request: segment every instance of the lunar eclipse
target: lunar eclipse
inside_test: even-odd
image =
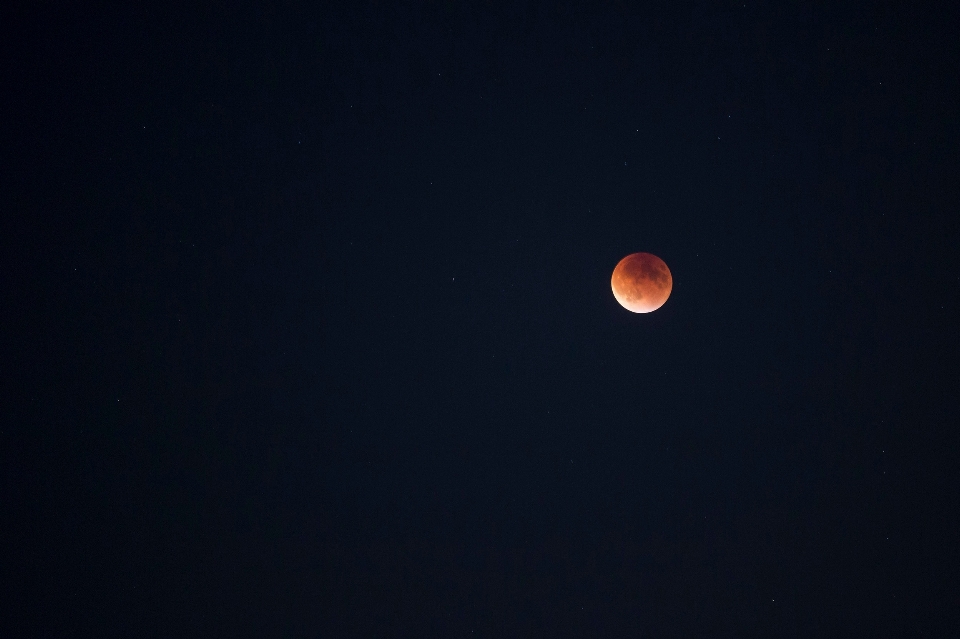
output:
[[[666,302],[672,290],[672,274],[663,260],[653,254],[640,252],[625,256],[615,267],[611,280],[613,293],[618,302],[626,309],[635,313],[647,313],[657,310]]]

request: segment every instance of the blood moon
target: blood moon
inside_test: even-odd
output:
[[[614,269],[611,281],[613,293],[618,302],[626,309],[635,313],[647,313],[657,310],[666,302],[672,290],[672,274],[663,260],[653,254],[640,252],[631,254],[623,258]]]

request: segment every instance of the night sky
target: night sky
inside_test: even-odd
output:
[[[960,624],[960,13],[954,3],[895,4],[543,2],[248,3],[181,10],[139,4],[101,11],[83,3],[6,8],[2,21],[18,35],[3,42],[2,300],[0,452],[5,637],[956,637]],[[610,275],[621,257],[640,250],[661,256],[674,275],[671,299],[650,315],[626,312],[611,295]]]

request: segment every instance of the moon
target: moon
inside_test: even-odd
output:
[[[627,255],[618,263],[613,272],[611,282],[613,293],[617,301],[626,309],[635,313],[648,313],[659,309],[667,300],[672,290],[672,274],[664,261],[654,254],[640,252]]]

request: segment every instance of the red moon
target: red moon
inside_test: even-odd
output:
[[[611,283],[614,296],[625,309],[635,313],[647,313],[657,310],[666,302],[672,290],[672,274],[663,260],[653,254],[640,252],[626,256],[617,265],[613,272]]]

